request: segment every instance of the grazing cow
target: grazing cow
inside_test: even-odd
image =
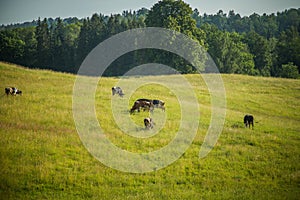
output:
[[[22,91],[20,90],[19,90],[15,92],[17,93],[15,94],[22,95]]]
[[[135,101],[143,101],[147,102],[152,103],[153,101],[149,99],[139,99]]]
[[[252,130],[254,126],[254,117],[251,115],[245,115],[244,117],[244,121],[245,127],[249,126],[249,129],[252,124]]]
[[[5,88],[5,91],[6,95],[12,94],[13,92],[13,90],[10,86],[9,88]]]
[[[137,111],[140,112],[140,108],[143,108],[143,112],[144,111],[148,110],[152,112],[154,107],[152,102],[149,102],[144,100],[138,99],[140,100],[135,101],[133,106],[132,107],[130,111],[131,115],[135,110],[139,110]]]
[[[135,110],[139,110],[137,111],[140,112],[140,102],[139,101],[135,101],[131,109],[130,110],[131,115]]]
[[[122,96],[123,98],[124,94],[121,88],[119,87],[112,87],[112,95],[118,94],[121,98]]]
[[[18,88],[12,87],[8,87],[4,89],[6,90],[5,91],[6,95],[10,95],[8,94],[14,95],[14,96],[18,94],[18,95],[22,95],[22,91],[17,89]]]
[[[160,108],[164,111],[165,109],[164,104],[165,106],[165,102],[161,100],[158,100],[154,99],[156,100],[144,99],[139,99],[136,101],[145,101],[153,104],[154,108]]]
[[[152,119],[153,118],[145,118],[144,120],[144,124],[146,129],[152,129],[154,125],[154,123]]]
[[[135,100],[141,102],[141,108],[143,108],[143,111],[148,110],[152,112],[154,109],[153,101],[149,99],[137,99],[139,100]]]
[[[165,106],[164,108],[165,102],[164,101],[158,100],[153,100],[153,104],[155,108],[161,108],[164,112],[165,110]]]

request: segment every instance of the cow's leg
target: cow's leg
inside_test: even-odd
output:
[[[152,114],[154,110],[154,106],[150,106],[149,110]]]

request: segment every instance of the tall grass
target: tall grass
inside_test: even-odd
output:
[[[199,159],[198,154],[210,122],[210,96],[204,82],[198,75],[184,75],[190,82],[199,102],[201,113],[198,132],[194,141],[182,157],[169,166],[154,172],[139,174],[121,172],[105,166],[92,156],[84,147],[76,131],[72,110],[72,92],[75,79],[73,75],[40,70],[31,70],[10,64],[0,63],[0,88],[4,88],[0,99],[0,199],[197,199],[297,199],[300,195],[300,111],[300,80],[255,77],[236,75],[223,75],[227,99],[226,121],[223,131],[216,145],[207,157]],[[142,118],[149,116],[148,111],[129,115],[128,111],[136,98],[158,98],[166,101],[166,111],[155,110],[153,117],[158,121],[153,131],[160,130],[159,134],[143,138],[137,138],[124,134],[115,120],[111,105],[112,101],[121,103],[124,99],[111,95],[111,87],[118,83],[117,78],[102,78],[97,87],[95,98],[95,107],[97,118],[109,139],[119,147],[134,152],[150,152],[163,147],[171,141],[179,127],[180,117],[180,106],[175,94],[163,86],[155,84],[144,85],[128,96],[128,106],[117,108],[117,113],[123,116],[124,121],[118,122],[126,125],[128,118],[139,128],[131,130],[141,134],[152,134],[143,129]],[[243,128],[243,116],[248,113],[255,116],[254,130]],[[6,86],[16,86],[24,92],[22,96],[6,96],[3,91]],[[165,80],[172,81],[172,76],[165,76]],[[127,79],[133,82],[140,77]],[[180,87],[180,83],[174,82],[175,86]]]

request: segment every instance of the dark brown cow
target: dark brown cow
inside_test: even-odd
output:
[[[165,110],[165,105],[164,107],[165,103],[165,102],[161,100],[153,99],[155,100],[145,99],[139,99],[136,101],[145,101],[153,104],[154,108],[161,108],[164,112]]]
[[[140,100],[135,101],[131,109],[130,110],[131,115],[136,109],[139,113],[140,112],[140,108],[143,108],[143,112],[144,111],[148,110],[152,112],[154,107],[152,102],[147,101],[139,99]]]

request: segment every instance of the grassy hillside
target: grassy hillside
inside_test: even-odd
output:
[[[154,172],[139,174],[121,172],[107,167],[94,158],[84,147],[76,131],[72,110],[72,95],[75,77],[72,75],[39,70],[32,70],[8,64],[0,63],[0,86],[3,90],[0,99],[0,199],[167,199],[298,199],[300,193],[300,80],[266,78],[235,75],[223,75],[227,98],[226,122],[222,133],[215,147],[205,159],[198,159],[198,154],[210,121],[210,97],[203,81],[198,83],[199,77],[195,75],[186,75],[197,94],[201,112],[200,126],[196,137],[191,146],[181,158],[166,168]],[[121,101],[117,96],[111,97],[111,89],[117,82],[117,78],[104,78],[99,83],[95,97],[97,117],[110,140],[122,148],[135,152],[156,150],[169,143],[178,128],[180,117],[180,107],[175,95],[163,86],[144,85],[133,94],[130,100],[130,104],[138,97],[160,98],[166,101],[167,120],[165,124],[158,122],[157,129],[162,126],[159,135],[146,139],[136,139],[123,134],[116,124],[111,111],[111,98]],[[245,113],[253,114],[256,122],[254,130],[244,129],[242,120]],[[23,96],[6,96],[3,89],[8,86],[15,86],[23,91]],[[133,122],[142,125],[140,119],[149,114],[142,112],[131,116]],[[172,82],[172,75],[164,77]],[[156,111],[164,119],[164,112]],[[127,80],[134,82],[137,77]]]

